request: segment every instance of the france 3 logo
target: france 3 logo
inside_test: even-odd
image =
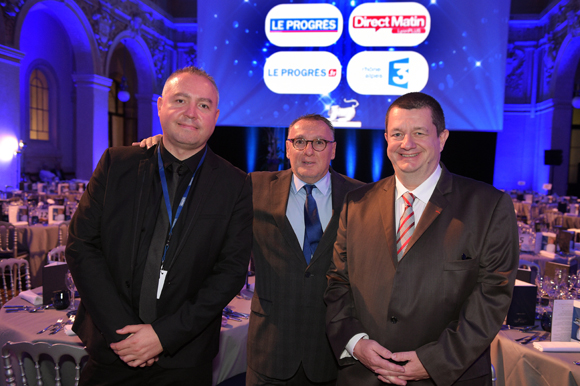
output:
[[[399,3],[368,3],[362,4],[355,8],[349,17],[349,33],[354,42],[362,46],[384,47],[407,46],[415,46],[423,42],[429,34],[431,26],[431,18],[429,12],[423,5],[413,2],[403,2]]]
[[[342,67],[338,58],[334,55],[328,52],[320,51],[314,51],[300,52],[294,51],[292,52],[277,52],[270,56],[266,61],[263,75],[265,84],[272,92],[280,94],[327,94],[333,91],[339,84],[341,80]]]
[[[349,62],[346,75],[348,84],[353,91],[363,95],[402,95],[407,93],[420,91],[426,86],[429,75],[429,66],[424,57],[418,53],[410,51],[365,51],[355,55]]]
[[[340,37],[343,31],[343,18],[339,9],[330,4],[282,4],[274,7],[268,12],[265,22],[265,29],[266,35],[270,42],[275,45],[281,47],[326,47],[335,43]]]

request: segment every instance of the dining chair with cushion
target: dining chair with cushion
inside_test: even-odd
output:
[[[27,260],[10,258],[6,259],[0,260],[0,274],[2,282],[0,297],[0,302],[4,304],[16,296],[21,292],[31,289],[29,264]]]
[[[13,258],[24,259],[28,257],[28,252],[24,251],[18,251],[18,233],[16,229],[13,224],[7,223],[2,223],[0,226],[0,258]]]
[[[47,257],[47,264],[49,264],[53,262],[66,262],[65,256],[65,252],[66,246],[64,245],[59,245],[48,252]]]
[[[63,379],[70,380],[67,384],[71,384],[74,376],[74,386],[79,385],[80,373],[82,367],[88,358],[88,354],[82,346],[57,343],[52,344],[45,342],[20,342],[16,343],[8,342],[2,348],[2,357],[4,364],[4,368],[6,385],[11,386],[33,384],[32,378],[37,380],[36,384],[52,384],[61,385]]]

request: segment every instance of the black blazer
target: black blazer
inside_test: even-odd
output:
[[[221,312],[244,284],[250,253],[252,238],[252,218],[251,183],[246,174],[216,155],[208,148],[205,161],[198,173],[195,189],[190,193],[188,211],[182,214],[185,221],[161,297],[157,303],[158,318],[152,324],[164,349],[158,361],[159,366],[170,368],[190,367],[213,358],[218,352]],[[153,177],[157,170],[157,146],[147,150],[135,147],[109,148],[102,157],[90,181],[70,225],[66,257],[81,298],[81,303],[73,328],[85,344],[90,355],[100,362],[109,363],[118,358],[108,344],[124,339],[114,331],[128,324],[142,324],[132,300],[133,272],[142,231],[144,214],[153,185]]]
[[[252,300],[248,339],[248,366],[258,373],[277,379],[286,379],[294,375],[302,363],[308,378],[316,383],[336,379],[337,364],[325,333],[325,319],[326,309],[323,296],[327,283],[325,275],[330,263],[340,212],[345,194],[363,183],[331,171],[332,201],[333,214],[308,267],[298,240],[286,215],[286,211],[292,176],[291,169],[279,172],[259,172],[251,173],[253,187],[254,217],[254,233],[253,254],[256,272],[256,289]]]

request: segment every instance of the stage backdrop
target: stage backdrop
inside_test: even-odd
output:
[[[469,1],[461,0],[433,0],[377,2],[373,1],[341,1],[213,0],[198,2],[198,64],[214,76],[220,89],[220,125],[272,127],[287,127],[294,118],[307,113],[319,113],[330,118],[336,127],[384,129],[384,116],[387,108],[397,96],[414,91],[422,91],[435,97],[443,105],[449,129],[474,131],[501,131],[503,118],[505,63],[510,2],[503,0]]]

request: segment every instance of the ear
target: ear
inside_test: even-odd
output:
[[[160,96],[157,101],[158,115],[160,112],[161,108],[163,104],[163,98]]]
[[[440,146],[440,153],[444,148],[444,146],[448,137],[449,137],[449,132],[446,128],[445,130],[443,130],[439,136]]]

